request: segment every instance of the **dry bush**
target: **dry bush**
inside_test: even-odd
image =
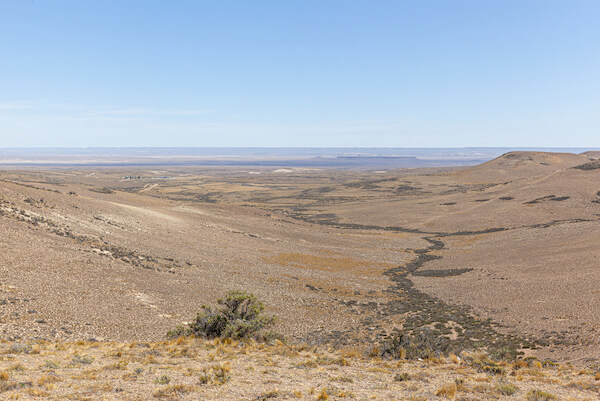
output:
[[[528,368],[529,366],[529,365],[526,361],[522,360],[517,360],[513,365],[513,369],[517,370],[518,369]]]
[[[499,383],[497,387],[496,388],[498,392],[502,395],[506,396],[510,396],[514,394],[518,391],[518,387],[515,386],[509,383]]]
[[[179,384],[175,385],[171,385],[155,391],[153,394],[154,397],[159,398],[170,398],[179,397],[186,394],[196,391],[196,389],[194,386]]]
[[[59,382],[63,379],[61,379],[57,376],[53,374],[48,374],[50,375],[44,375],[38,379],[38,382],[37,382],[39,386],[45,386],[43,385]]]
[[[18,383],[17,383],[13,381],[0,381],[0,393],[8,391],[13,390],[18,387]]]
[[[436,389],[435,395],[439,397],[444,397],[450,399],[454,399],[456,395],[457,391],[457,388],[456,383],[448,383],[440,387],[437,391]]]
[[[216,384],[221,385],[229,382],[231,378],[230,374],[231,370],[230,366],[226,364],[227,365],[213,365],[212,367],[203,369],[199,377],[199,384],[203,385],[212,384]]]
[[[163,376],[158,377],[155,379],[155,383],[165,385],[170,383],[171,379],[170,377],[166,375],[161,375]]]
[[[556,400],[558,399],[554,395],[550,394],[538,389],[534,389],[536,390],[531,390],[527,393],[526,398],[527,401],[551,401]]]
[[[411,380],[410,379],[410,375],[406,372],[401,373],[397,374],[394,377],[394,381],[398,382]]]
[[[329,398],[329,396],[325,388],[324,387],[317,397],[317,400],[328,400]]]
[[[274,398],[276,398],[280,396],[280,394],[278,390],[271,390],[273,391],[268,391],[263,393],[256,398],[257,401],[262,401]]]
[[[42,389],[30,388],[25,389],[25,393],[33,397],[47,399],[49,399],[50,393],[47,391]]]
[[[421,328],[409,332],[395,331],[387,340],[371,349],[370,356],[393,359],[420,359],[436,358],[449,353],[451,350],[451,344],[448,338],[444,336],[438,335],[432,330],[428,328]]]

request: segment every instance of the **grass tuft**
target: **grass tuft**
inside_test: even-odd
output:
[[[536,390],[531,390],[527,393],[526,398],[527,401],[550,401],[557,400],[557,397],[551,394],[538,389],[534,389]]]
[[[325,388],[324,387],[317,397],[317,400],[328,400],[329,398],[329,396]]]
[[[497,391],[502,395],[506,396],[510,396],[514,394],[518,391],[518,387],[515,386],[509,383],[499,383],[497,387]]]
[[[457,391],[457,387],[456,383],[448,383],[440,387],[437,391],[436,389],[435,395],[439,397],[444,397],[450,399],[454,399],[456,395]]]
[[[179,384],[175,385],[171,385],[155,391],[152,395],[156,398],[169,398],[171,399],[175,397],[180,397],[183,395],[196,391],[196,388],[194,386]]]

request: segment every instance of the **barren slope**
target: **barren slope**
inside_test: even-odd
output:
[[[280,318],[280,329],[286,334],[311,340],[320,338],[315,332],[321,329],[359,332],[360,317],[350,309],[338,310],[340,301],[386,302],[388,282],[381,272],[411,258],[409,253],[401,251],[408,244],[420,245],[420,238],[382,237],[379,233],[314,230],[307,224],[234,205],[188,204],[125,193],[94,193],[77,186],[61,189],[60,193],[3,181],[0,185],[2,293],[5,324],[4,335],[11,337],[127,339],[131,340],[160,339],[168,329],[193,316],[200,305],[212,301],[229,289],[239,288],[258,293]],[[69,196],[66,189],[78,192]]]
[[[507,153],[488,162],[473,167],[462,169],[455,174],[458,180],[465,183],[489,183],[509,181],[522,178],[548,174],[588,162],[589,158],[584,154],[558,153],[518,151]]]

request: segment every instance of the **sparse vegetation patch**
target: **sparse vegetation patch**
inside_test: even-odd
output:
[[[576,166],[572,168],[582,170],[586,171],[590,171],[600,169],[600,160],[598,161],[594,161],[577,166]]]
[[[111,189],[106,187],[102,188],[98,188],[92,187],[93,188],[88,188],[89,191],[98,193],[107,194],[114,194],[115,192],[115,191]]]
[[[543,197],[537,198],[531,201],[526,202],[523,204],[536,204],[545,201],[564,201],[570,199],[570,196],[564,196],[548,195]]]
[[[171,338],[191,335],[199,337],[210,338],[222,337],[236,339],[243,339],[252,338],[265,341],[280,338],[278,334],[265,331],[275,323],[275,316],[267,316],[263,314],[264,304],[253,295],[243,291],[229,291],[224,298],[220,298],[217,302],[222,308],[214,309],[203,304],[194,321],[185,326],[180,326],[168,332],[167,336]]]

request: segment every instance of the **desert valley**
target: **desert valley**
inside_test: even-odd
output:
[[[80,166],[38,167],[9,166],[0,172],[0,331],[5,342],[0,367],[5,370],[2,398],[133,399],[163,398],[178,399],[341,399],[351,396],[358,399],[536,399],[535,391],[564,399],[597,399],[600,395],[600,268],[600,225],[600,153],[510,152],[483,164],[467,167],[400,168],[382,170],[276,166]],[[193,319],[201,304],[212,304],[228,290],[243,290],[257,295],[277,319],[274,329],[287,340],[266,345],[193,339],[165,340],[166,331]],[[399,333],[416,341],[415,348],[427,347],[433,354],[391,360],[375,350]],[[220,383],[215,368],[213,382],[201,384],[197,376],[215,361],[224,361],[231,378]],[[504,373],[477,366],[476,353],[485,353],[485,360]],[[497,390],[511,380],[520,391]],[[398,380],[403,368],[417,380]],[[155,354],[158,364],[146,360]],[[116,355],[130,358],[120,362]]]
[[[139,401],[337,401],[599,401],[600,395],[600,59],[599,1],[456,1],[220,1],[60,0],[56,1],[0,1],[0,159],[0,400]]]

